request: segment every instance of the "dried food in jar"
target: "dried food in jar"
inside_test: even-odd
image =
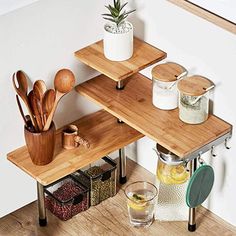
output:
[[[203,122],[207,119],[208,115],[208,99],[204,96],[200,97],[200,98],[197,96],[190,96],[182,94],[181,93],[179,108],[179,115],[181,120],[187,123],[194,124],[198,124]]]
[[[88,205],[87,192],[84,196],[84,189],[76,184],[76,183],[72,181],[68,181],[62,185],[55,191],[51,194],[54,196],[47,195],[45,199],[45,202],[46,208],[59,218],[64,221],[69,219],[80,212],[85,210],[88,209]],[[77,197],[79,196],[81,197],[81,201],[76,202],[76,197]]]

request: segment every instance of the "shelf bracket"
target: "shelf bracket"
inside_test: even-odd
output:
[[[227,143],[230,138],[231,138],[232,134],[232,130],[227,133],[212,141],[198,149],[184,157],[184,161],[188,162],[198,157],[200,153],[200,155],[201,155],[210,150],[220,144],[225,143],[225,146],[228,150],[229,148]]]

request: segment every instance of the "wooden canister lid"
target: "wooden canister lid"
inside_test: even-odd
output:
[[[166,62],[168,63],[160,64],[156,66],[152,69],[152,77],[157,80],[165,82],[171,82],[176,81],[178,76],[185,71],[187,70],[182,66],[176,63],[170,62]]]
[[[207,89],[213,85],[214,85],[213,82],[206,78],[202,76],[194,75],[196,76],[187,77],[178,82],[177,88],[178,86],[179,91],[187,95],[194,96],[199,96],[204,94],[205,92],[206,94]]]

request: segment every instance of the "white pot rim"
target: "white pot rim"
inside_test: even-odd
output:
[[[114,33],[110,32],[106,29],[106,25],[107,26],[115,25],[115,23],[107,23],[104,25],[104,29],[106,32],[114,35],[119,34],[127,34],[131,31],[133,30],[133,26],[131,22],[127,21],[124,21],[124,23],[129,24],[131,27],[129,31],[121,33]]]

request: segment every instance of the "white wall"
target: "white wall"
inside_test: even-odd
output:
[[[13,72],[19,69],[25,70],[32,80],[45,79],[48,86],[52,86],[54,73],[61,67],[67,67],[73,70],[77,78],[77,84],[94,76],[96,72],[78,62],[73,55],[74,51],[102,38],[102,29],[103,21],[100,14],[104,12],[104,1],[52,0],[42,0],[24,8],[0,17],[0,70],[1,118],[0,128],[1,134],[0,187],[7,191],[1,191],[0,217],[24,205],[36,198],[35,182],[29,177],[6,160],[6,153],[24,144],[23,131],[23,124],[17,109],[11,81],[11,76]],[[130,17],[135,26],[135,34],[169,53],[168,60],[173,60],[185,66],[192,74],[196,73],[201,74],[213,80],[217,86],[213,95],[214,103],[214,113],[235,125],[236,112],[233,108],[236,97],[234,93],[234,66],[236,59],[236,36],[163,0],[129,0],[131,7],[137,8],[136,16]],[[214,212],[232,224],[236,225],[236,204],[234,200],[236,196],[234,179],[236,179],[234,168],[235,139],[233,138],[231,151],[225,151],[222,147],[218,148],[218,156],[213,160],[206,160],[212,164],[216,173],[216,182],[210,198],[206,205]],[[98,108],[73,92],[62,100],[57,111],[55,119],[58,127]],[[128,149],[129,154],[146,168],[155,173],[156,158],[151,148],[156,144],[147,137],[138,142],[137,146],[133,143]],[[143,72],[150,77],[150,69]],[[86,30],[86,26],[91,28]],[[137,157],[133,156],[137,152]]]
[[[0,3],[0,15],[7,14],[9,12],[25,6],[30,4],[38,0],[1,0]]]

